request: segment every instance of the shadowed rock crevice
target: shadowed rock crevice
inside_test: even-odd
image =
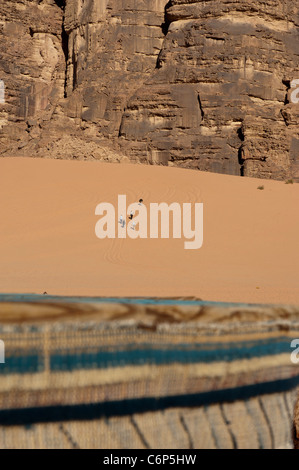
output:
[[[65,1],[67,0],[55,0],[56,4],[62,9],[63,13],[63,15],[61,27],[61,45],[65,60],[65,70],[64,91],[64,96],[66,99],[67,93],[67,71],[69,55],[68,48],[68,35],[64,27],[65,15]]]
[[[172,1],[171,0],[165,5],[164,12],[164,21],[161,26],[162,28],[163,33],[166,37],[170,23],[170,22],[167,17],[167,9],[172,5]]]
[[[67,0],[54,0],[54,1],[58,7],[59,7],[64,10],[65,6],[65,4]]]
[[[284,101],[284,105],[287,105],[289,103],[288,94],[288,93],[290,89],[290,80],[282,80],[283,86],[284,84],[286,88],[286,92]]]
[[[200,110],[202,121],[204,118],[204,113],[201,102],[199,93],[198,96],[198,102]]]
[[[244,165],[243,152],[242,148],[244,140],[244,135],[242,130],[242,126],[237,130],[238,136],[239,138],[242,143],[239,148],[238,153],[238,160],[240,167],[240,176],[244,176]]]

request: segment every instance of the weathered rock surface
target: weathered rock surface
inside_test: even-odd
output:
[[[144,162],[173,165],[231,174],[283,179],[299,177],[299,103],[290,102],[291,81],[299,78],[299,5],[289,0],[266,0],[256,3],[246,0],[205,1],[175,0],[25,0],[0,1],[0,77],[5,83],[5,104],[0,104],[0,156],[25,155],[65,158],[129,159]]]

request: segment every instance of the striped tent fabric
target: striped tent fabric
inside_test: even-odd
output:
[[[46,296],[17,297],[1,296],[0,301],[0,336],[5,362],[0,364],[0,448],[273,448],[292,448],[292,421],[299,380],[299,364],[291,360],[292,340],[299,338],[299,308],[283,306],[230,305],[178,299],[155,300],[125,299],[61,298]]]

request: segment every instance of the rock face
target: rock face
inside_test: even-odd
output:
[[[5,87],[5,103],[0,104],[0,156],[26,155],[62,158],[89,158],[122,159],[186,167],[231,174],[282,179],[299,179],[299,104],[291,100],[293,82],[299,78],[298,3],[288,0],[265,0],[256,3],[244,0],[219,1],[159,0],[0,0],[0,77]]]
[[[63,11],[55,3],[32,1],[13,1],[8,2],[1,0],[0,5],[0,42],[1,46],[0,65],[1,75],[5,88],[5,103],[0,105],[1,153],[6,154],[14,153],[18,149],[25,147],[28,142],[37,141],[41,131],[39,124],[51,120],[57,104],[64,97],[63,92],[65,72],[65,61],[60,36],[63,18]]]

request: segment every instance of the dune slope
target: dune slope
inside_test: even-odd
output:
[[[248,302],[299,304],[299,220],[298,215],[299,185],[280,182],[214,174],[168,167],[26,158],[1,158],[0,163],[0,291],[10,293],[41,293],[71,295],[123,296],[194,296],[207,300]],[[98,239],[95,235],[95,225],[99,217],[95,215],[95,207],[101,202],[117,203],[117,194],[126,194],[128,205],[142,197],[147,208],[151,202],[204,202],[204,240],[202,248],[195,250],[185,250],[183,239]],[[264,190],[256,189],[263,184]]]

